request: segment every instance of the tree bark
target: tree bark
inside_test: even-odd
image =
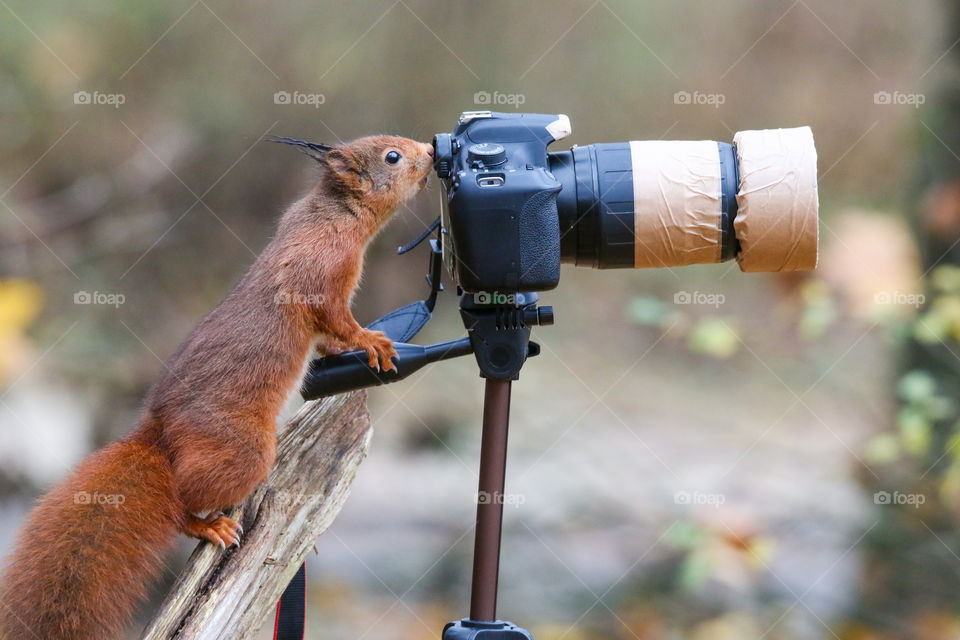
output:
[[[144,631],[143,640],[195,639],[214,640],[252,638],[275,609],[278,599],[312,547],[316,538],[331,524],[343,505],[358,467],[366,455],[372,431],[365,403],[366,392],[355,392],[308,403],[278,431],[277,459],[269,481],[259,487],[233,515],[241,522],[245,533],[239,548],[224,550],[208,543],[201,543],[194,552],[160,609]]]

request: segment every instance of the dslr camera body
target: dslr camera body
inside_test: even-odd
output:
[[[462,114],[452,134],[437,134],[434,140],[437,173],[443,184],[445,195],[441,221],[443,253],[446,264],[460,286],[467,292],[505,293],[548,290],[558,286],[560,274],[560,231],[556,198],[564,186],[550,170],[547,151],[549,144],[570,134],[570,124],[566,116],[521,113],[507,114],[473,110]]]

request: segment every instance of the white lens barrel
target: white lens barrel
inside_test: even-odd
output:
[[[816,267],[818,243],[818,203],[816,153],[811,128],[801,127],[790,129],[743,131],[734,136],[739,182],[727,182],[727,199],[724,203],[724,171],[734,180],[735,168],[720,169],[722,151],[714,141],[633,141],[629,142],[633,186],[634,268],[654,268],[718,262],[733,257],[733,247],[740,246],[735,258],[744,272],[809,270]]]
[[[721,207],[721,181],[718,144],[712,141],[630,141],[634,203],[634,268],[657,268],[717,262],[721,261],[722,228]]]
[[[740,248],[737,259],[742,271],[749,272],[812,270],[816,267],[818,248],[818,216],[817,155],[810,126],[787,129],[740,131],[733,137],[739,162],[740,185],[737,195],[738,211],[733,225]]]

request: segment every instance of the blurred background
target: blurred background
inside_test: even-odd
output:
[[[663,270],[597,272],[565,267],[560,288],[542,297],[557,310],[557,325],[533,331],[544,353],[528,363],[514,389],[500,612],[543,639],[955,639],[960,637],[960,248],[960,10],[949,0],[599,1],[444,3],[410,0],[354,3],[188,0],[169,2],[0,0],[0,547],[5,553],[30,503],[91,450],[127,432],[163,360],[230,288],[269,239],[279,212],[313,184],[313,164],[289,148],[259,142],[268,133],[332,143],[379,131],[428,140],[438,131],[450,131],[460,111],[481,108],[567,113],[574,133],[557,146],[637,139],[731,139],[737,130],[811,125],[820,155],[821,259],[816,273],[794,275],[742,274],[734,263]],[[482,386],[472,359],[444,362],[403,383],[369,393],[376,437],[345,508],[310,560],[308,638],[437,639],[444,622],[467,614]],[[362,323],[424,294],[425,248],[399,258],[393,249],[421,231],[438,213],[440,188],[435,178],[373,245],[355,311]],[[464,333],[450,292],[421,340],[451,339]],[[153,609],[193,546],[185,539],[147,610]]]

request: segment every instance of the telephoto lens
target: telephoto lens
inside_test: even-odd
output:
[[[745,131],[735,134],[733,144],[710,141],[638,141],[594,144],[548,154],[550,170],[564,186],[557,198],[563,262],[594,268],[655,268],[719,262],[736,258],[743,272],[812,270],[817,262],[818,208],[816,152],[810,127],[788,129]]]

